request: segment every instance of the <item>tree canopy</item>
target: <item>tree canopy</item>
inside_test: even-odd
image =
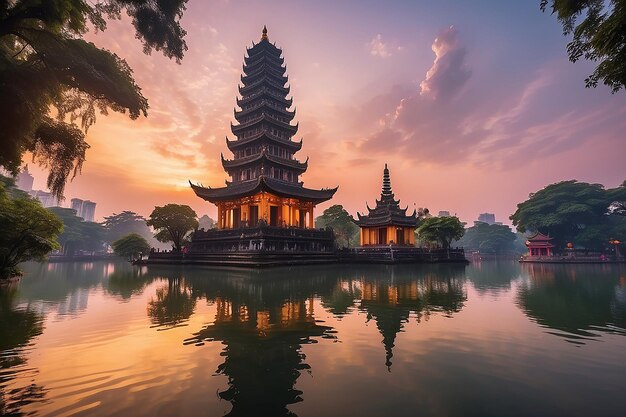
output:
[[[419,226],[416,230],[416,232],[420,240],[432,244],[437,244],[446,249],[450,247],[452,241],[460,239],[465,234],[464,224],[455,216],[443,216],[439,217],[432,217],[424,218]]]
[[[131,260],[136,259],[142,254],[147,254],[151,248],[147,241],[143,237],[136,233],[131,233],[111,243],[114,251],[118,256],[127,258]]]
[[[157,206],[150,215],[147,225],[152,227],[158,232],[155,236],[160,242],[172,242],[174,251],[180,251],[188,238],[191,231],[196,230],[199,225],[195,211],[186,205],[170,204],[161,207]]]
[[[25,153],[30,151],[34,160],[49,171],[48,186],[57,197],[62,197],[66,181],[80,172],[89,145],[85,140],[86,131],[95,122],[97,111],[105,115],[111,110],[128,114],[133,119],[147,114],[148,103],[132,76],[132,70],[122,58],[81,39],[90,26],[96,30],[106,30],[107,19],[119,19],[124,10],[131,18],[138,38],[143,44],[145,54],[154,49],[179,62],[187,48],[184,38],[185,32],[179,24],[187,0],[154,1],[150,0],[100,0],[96,2],[81,0],[52,0],[42,1],[20,0],[0,0],[0,120],[0,165],[16,175]]]
[[[146,223],[146,219],[142,216],[132,211],[124,211],[118,214],[115,213],[104,218],[104,220],[101,224],[106,230],[106,240],[109,242],[113,242],[123,237],[132,233],[138,234],[146,239],[152,237],[152,233]]]
[[[554,244],[559,248],[564,248],[566,244],[570,242],[577,246],[592,249],[603,249],[610,238],[616,238],[622,241],[626,236],[626,221],[624,217],[607,214],[612,203],[617,200],[626,200],[626,188],[625,184],[613,189],[606,190],[601,184],[592,184],[570,180],[549,185],[535,193],[530,194],[529,199],[517,205],[517,211],[510,217],[519,232],[534,232],[538,231],[554,238]]]
[[[477,251],[494,254],[500,254],[514,250],[517,236],[507,225],[489,224],[482,222],[478,222],[473,226],[465,230],[464,236],[459,240],[458,244],[468,250]]]
[[[47,208],[59,218],[60,218],[64,225],[63,232],[59,237],[59,241],[64,255],[72,256],[80,252],[98,252],[104,250],[105,232],[104,227],[98,223],[92,222],[85,222],[82,218],[77,216],[75,209],[56,207]]]
[[[344,209],[342,205],[333,205],[325,210],[320,216],[315,219],[315,224],[317,228],[323,228],[328,227],[332,228],[335,234],[338,246],[346,247],[350,247],[353,242],[358,235],[359,227],[355,224],[352,216]]]
[[[573,35],[572,41],[567,45],[567,50],[570,61],[575,62],[582,58],[599,63],[593,72],[585,81],[587,87],[596,87],[599,81],[611,88],[613,94],[626,86],[626,0],[541,0],[540,6],[542,11],[550,8],[562,25],[564,35]]]
[[[63,223],[54,214],[43,208],[39,202],[27,196],[10,197],[3,183],[0,184],[0,280],[19,274],[18,263],[30,260],[41,260],[51,251],[60,248],[57,239],[63,228]]]

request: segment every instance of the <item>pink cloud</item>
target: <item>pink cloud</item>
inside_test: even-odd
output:
[[[432,45],[432,49],[436,56],[432,66],[426,74],[426,78],[420,83],[421,91],[421,95],[428,96],[434,99],[441,98],[446,98],[460,90],[460,89],[471,76],[471,71],[466,67],[465,60],[466,49],[460,46],[457,30],[452,26],[439,32]]]

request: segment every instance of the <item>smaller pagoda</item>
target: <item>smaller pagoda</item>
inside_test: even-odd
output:
[[[410,215],[405,214],[408,208],[401,209],[399,200],[395,200],[391,185],[389,170],[387,164],[385,164],[382,189],[380,200],[376,200],[376,207],[372,209],[367,206],[369,213],[368,215],[362,215],[357,212],[358,219],[356,222],[360,229],[360,242],[361,246],[377,245],[395,245],[414,246],[415,242],[414,231],[417,226],[418,221],[417,212],[415,211]]]
[[[529,237],[525,243],[529,251],[528,256],[534,257],[537,256],[549,257],[553,256],[553,251],[554,245],[550,242],[554,239],[539,232],[537,232],[530,237]]]

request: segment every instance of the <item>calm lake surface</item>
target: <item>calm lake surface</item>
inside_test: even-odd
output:
[[[463,266],[310,266],[254,271],[180,267],[132,267],[125,262],[25,264],[26,277],[13,289],[0,289],[0,415],[83,416],[433,416],[624,416],[626,412],[626,267],[604,265],[520,265],[514,262],[493,262]]]

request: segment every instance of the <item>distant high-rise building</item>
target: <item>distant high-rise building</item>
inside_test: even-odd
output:
[[[439,211],[438,216],[439,217],[445,217],[450,216],[450,212],[448,211]]]
[[[476,225],[479,223],[484,223],[490,225],[502,225],[502,222],[496,222],[495,218],[495,214],[491,213],[483,213],[479,215],[478,220],[474,221],[474,225]]]
[[[26,192],[31,192],[34,180],[34,177],[29,173],[27,164],[24,169],[20,172],[18,174],[16,178],[16,184],[15,184],[17,188]]]
[[[491,213],[483,213],[479,215],[478,220],[480,222],[486,223],[489,224],[494,224],[496,223],[495,218],[495,214]]]
[[[46,208],[59,206],[59,201],[52,193],[40,190],[31,190],[29,193],[33,198],[37,199],[41,202],[42,206]]]
[[[95,211],[96,203],[89,200],[84,200],[77,198],[72,198],[71,201],[71,208],[76,211],[76,216],[80,217],[89,222],[93,222],[95,217]]]
[[[85,221],[92,222],[93,222],[95,218],[95,213],[96,203],[88,200],[84,200],[82,206],[81,216]]]
[[[82,217],[81,212],[82,212],[83,200],[81,199],[76,198],[72,198],[70,204],[71,202],[70,208],[76,211],[76,215],[80,217]]]

